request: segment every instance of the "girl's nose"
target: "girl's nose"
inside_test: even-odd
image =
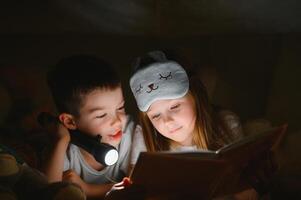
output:
[[[173,116],[167,115],[166,117],[165,115],[163,119],[165,124],[168,125],[174,121],[172,117]]]

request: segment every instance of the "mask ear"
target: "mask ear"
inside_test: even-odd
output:
[[[58,117],[61,123],[67,128],[73,130],[77,128],[74,118],[74,116],[70,114],[65,113],[61,113]]]

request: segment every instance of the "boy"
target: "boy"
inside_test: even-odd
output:
[[[63,180],[70,181],[79,185],[84,191],[88,197],[103,197],[116,181],[120,181],[128,173],[129,156],[131,144],[132,133],[135,127],[133,122],[126,114],[124,108],[124,102],[120,80],[111,66],[95,57],[86,55],[78,55],[62,59],[48,75],[48,83],[55,103],[59,112],[58,118],[61,124],[57,126],[57,131],[55,142],[48,160],[45,167],[45,172],[50,182],[54,182]],[[116,164],[106,167],[94,159],[93,155],[81,148],[70,143],[70,135],[68,129],[72,130],[77,129],[92,137],[101,136],[101,142],[110,144],[118,149],[119,154],[119,158]]]

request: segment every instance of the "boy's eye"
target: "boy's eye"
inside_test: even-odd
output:
[[[124,110],[125,108],[124,104],[123,106],[119,107],[118,110]]]
[[[173,106],[172,105],[171,110],[176,109],[180,107],[180,104],[177,104]]]
[[[95,117],[98,118],[104,118],[107,114],[105,112],[105,114],[97,116]]]

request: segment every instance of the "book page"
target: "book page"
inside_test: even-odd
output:
[[[155,193],[159,193],[178,192],[199,195],[198,198],[211,198],[218,194],[229,194],[235,191],[239,191],[239,187],[243,172],[248,163],[263,153],[276,147],[283,136],[287,126],[284,125],[246,138],[226,146],[216,151],[208,151],[200,150],[191,152],[187,151],[181,152],[160,152],[154,153],[146,152],[142,152],[139,157],[136,165],[131,176],[134,185],[138,185],[144,187],[146,192],[150,194]]]

